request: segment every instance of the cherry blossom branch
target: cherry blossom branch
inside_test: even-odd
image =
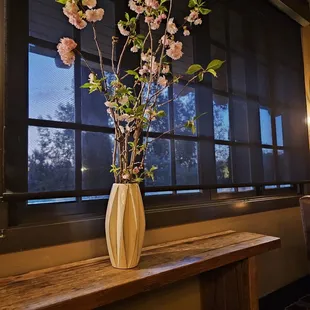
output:
[[[123,57],[127,46],[129,42],[129,38],[128,36],[124,45],[121,53],[120,56],[117,67],[117,76],[119,73],[122,60]]]

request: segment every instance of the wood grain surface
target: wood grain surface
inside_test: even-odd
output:
[[[136,268],[127,270],[114,269],[111,265],[108,257],[102,257],[28,273],[23,275],[0,279],[0,310],[23,309],[93,309],[137,294],[142,292],[151,290],[176,281],[204,273],[211,270],[237,262],[280,247],[280,242],[279,238],[244,232],[225,231],[217,233],[167,243],[145,248],[143,251],[140,264]]]

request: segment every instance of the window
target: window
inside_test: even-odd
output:
[[[281,14],[269,4],[253,0],[253,6],[239,6],[242,1],[232,1],[229,5],[218,3],[213,4],[211,14],[193,37],[185,38],[186,56],[173,67],[174,72],[186,69],[192,62],[206,64],[213,58],[226,60],[217,80],[207,76],[202,83],[189,86],[178,99],[174,99],[187,81],[181,81],[162,94],[160,99],[162,103],[173,100],[173,104],[162,105],[169,118],[156,121],[152,124],[150,136],[151,145],[147,155],[147,164],[159,166],[153,183],[148,180],[142,186],[147,208],[162,201],[171,205],[183,201],[211,200],[219,198],[251,196],[287,192],[296,194],[296,185],[308,179],[308,154],[305,97],[303,87],[303,73],[299,26]],[[58,4],[47,0],[23,0],[23,10],[13,12],[13,4],[8,1],[8,46],[5,151],[5,196],[9,201],[11,226],[51,220],[55,221],[104,214],[104,208],[113,179],[110,170],[113,136],[113,128],[99,93],[90,95],[79,86],[88,78],[88,70],[78,56],[74,67],[67,67],[62,64],[56,52],[56,45],[60,37],[69,36],[74,37],[81,47],[83,53],[95,70],[99,69],[96,48],[90,40],[89,28],[80,32],[72,28],[65,19]],[[109,84],[113,78],[108,64],[111,59],[111,36],[117,34],[114,26],[127,9],[126,3],[99,0],[99,4],[107,12],[102,23],[98,24],[99,40],[104,52],[104,59]],[[184,121],[204,112],[208,112],[197,121],[198,132],[194,133],[178,126]],[[281,41],[278,35],[284,31],[289,35]],[[127,64],[137,60],[132,55],[128,55]],[[178,10],[183,9],[184,2],[178,1]]]

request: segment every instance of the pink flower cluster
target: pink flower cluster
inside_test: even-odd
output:
[[[151,8],[156,10],[156,8],[157,10],[159,6],[159,2],[156,0],[145,0],[145,2],[146,6],[151,7]]]
[[[203,19],[199,18],[199,12],[195,10],[191,10],[191,12],[189,16],[185,17],[185,20],[189,22],[190,23],[194,23],[194,25],[198,25],[202,24],[202,20]]]
[[[104,15],[104,10],[101,8],[97,9],[93,9],[97,4],[97,0],[82,0],[82,6],[86,6],[90,9],[85,10],[85,15],[82,10],[80,10],[76,0],[68,0],[63,8],[63,11],[64,15],[68,17],[70,23],[76,27],[76,28],[81,30],[87,26],[87,22],[83,19],[85,19],[89,22],[96,22],[102,20],[102,19]]]
[[[74,63],[75,59],[75,55],[73,51],[77,46],[77,44],[74,40],[65,37],[61,39],[59,44],[57,46],[57,50],[64,64],[70,66]]]
[[[143,6],[141,5],[137,5],[137,4],[135,0],[130,0],[128,5],[130,9],[138,14],[142,14],[144,11],[145,10]]]
[[[173,42],[169,45],[169,49],[166,50],[166,52],[167,56],[168,56],[174,60],[176,60],[180,59],[183,55],[182,49],[183,45],[182,42],[176,41],[177,42]]]
[[[166,14],[162,14],[160,15],[154,19],[154,17],[150,16],[146,16],[145,18],[145,22],[148,24],[150,24],[150,28],[153,30],[157,30],[159,28],[162,21],[163,20],[167,18]]]

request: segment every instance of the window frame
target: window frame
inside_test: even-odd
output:
[[[168,201],[163,202],[163,196],[152,197],[145,197],[146,213],[148,228],[155,228],[186,223],[259,212],[297,206],[298,198],[304,193],[303,184],[310,183],[308,180],[296,182],[285,182],[281,184],[294,184],[295,194],[289,189],[282,189],[278,191],[268,192],[263,189],[263,185],[272,185],[276,183],[280,186],[281,182],[252,184],[254,183],[220,185],[215,182],[210,184],[202,172],[199,176],[201,184],[197,186],[173,186],[142,189],[149,192],[165,190],[172,190],[174,194],[169,197]],[[4,253],[19,249],[29,249],[44,246],[75,241],[92,239],[103,236],[105,205],[101,200],[88,202],[83,205],[75,202],[44,205],[40,205],[40,211],[29,212],[29,219],[23,216],[24,212],[23,206],[20,202],[26,192],[17,187],[21,194],[6,193],[2,184],[3,199],[11,202],[9,208],[7,202],[0,202],[0,216],[5,213],[4,220],[0,220],[0,229],[6,228],[4,242],[5,246],[1,249],[0,253]],[[6,57],[6,99],[0,109],[7,111],[4,106],[12,103],[9,93],[17,90],[10,87],[13,77],[8,67],[15,57],[20,57],[20,43],[28,48],[28,27],[18,30],[24,34],[18,42],[14,42],[12,34],[14,30],[11,22],[6,25],[7,32],[6,37],[7,42]],[[210,38],[209,31],[204,32],[208,25],[207,21],[194,38],[194,61],[204,64],[211,55],[198,55],[197,51],[201,45],[214,45],[225,49],[229,60],[231,54],[227,29],[229,20],[225,20],[227,45],[223,46]],[[26,22],[28,25],[28,1],[24,1],[19,10],[13,12],[12,5],[6,0],[6,21],[14,19],[20,23]],[[32,119],[27,122],[6,112],[6,124],[12,122],[17,125],[14,134],[16,138],[29,130],[24,130],[29,124],[37,126],[42,125],[42,120]],[[211,142],[214,146],[217,142],[213,137],[199,136],[195,137],[171,134],[166,136],[174,142],[180,138],[186,140],[196,140],[202,144],[198,148],[198,158],[208,149],[207,142]],[[228,96],[230,105],[234,96],[231,92],[231,74],[227,72],[229,92],[224,92],[212,89],[212,84],[209,78],[205,79],[203,86],[196,85],[197,97],[201,96],[200,87],[204,87],[212,101],[212,94]],[[254,186],[255,196],[250,197],[245,193],[218,195],[216,188],[233,188]],[[25,108],[23,96],[28,93],[28,80],[20,84],[18,93],[22,100],[13,100],[19,103],[19,107],[28,120],[28,107]],[[96,126],[70,123],[61,125],[82,131],[82,128],[96,130]],[[183,190],[195,189],[203,190],[202,194],[175,195],[176,190]],[[108,189],[102,190],[84,190],[82,195],[108,195]],[[198,161],[199,168],[205,171],[215,169],[209,161]],[[251,208],[238,209],[235,204],[240,201],[250,201]],[[72,215],[63,213],[63,209],[74,209],[76,214],[77,207],[81,209],[81,214]],[[233,146],[237,145],[250,144],[232,141],[217,141],[221,144]],[[70,237],[62,235],[70,227],[76,227],[77,231]],[[199,33],[209,33],[205,43],[198,39]],[[42,234],[38,241],[31,241],[30,236],[34,236],[39,230]],[[43,121],[53,127],[59,125],[56,121]],[[98,127],[98,131],[104,130],[108,133],[113,133],[113,129]],[[70,194],[57,192],[52,194],[65,197]],[[98,58],[86,53],[88,60],[95,60]],[[253,99],[259,102],[259,98],[252,98],[246,94],[245,100]],[[278,147],[274,145],[268,147],[276,150],[288,147]],[[161,133],[150,133],[150,137],[156,137]],[[39,43],[38,39],[33,38],[31,43]],[[52,233],[56,236],[51,239],[46,237]],[[36,194],[32,196],[38,197],[48,195],[44,193],[42,195]],[[25,76],[28,76],[27,68],[24,68]],[[33,219],[39,219],[39,223],[33,222]],[[118,15],[123,10],[115,10]],[[31,199],[31,194],[27,194],[27,199]],[[199,121],[198,132],[202,125]],[[43,221],[49,217],[51,221]],[[16,239],[24,240],[25,244]],[[20,167],[25,168],[20,161]],[[195,105],[199,112],[199,105]],[[5,157],[11,156],[10,152]],[[176,165],[173,160],[171,165]],[[81,63],[77,61],[77,67]],[[276,136],[272,140],[276,142]],[[237,54],[241,52],[232,51]],[[245,59],[248,55],[244,53]],[[16,67],[14,72],[20,68]],[[87,214],[82,212],[88,210]],[[247,66],[245,61],[245,71]],[[10,134],[6,132],[6,137]],[[85,234],[82,229],[86,229]],[[22,217],[25,221],[21,222]],[[221,200],[212,200],[221,198]]]

